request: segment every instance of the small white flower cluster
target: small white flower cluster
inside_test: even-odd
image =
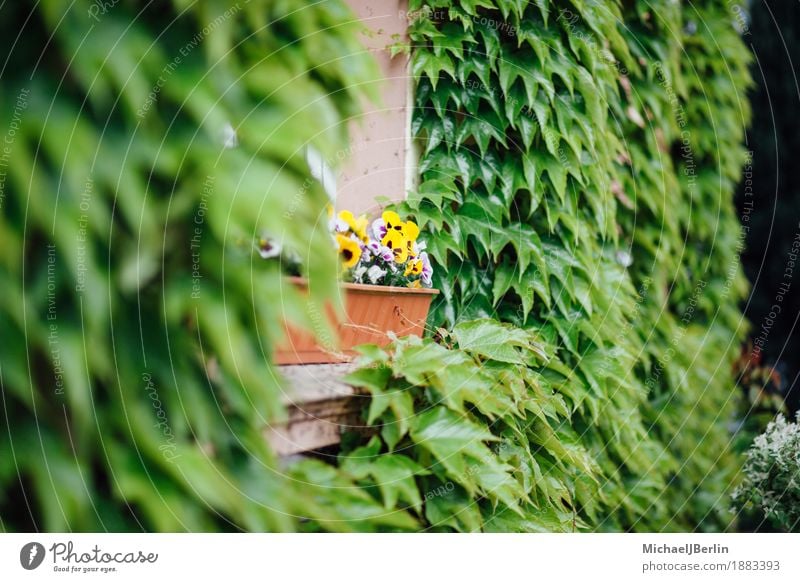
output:
[[[377,284],[382,281],[383,277],[387,274],[387,270],[381,268],[375,264],[368,267],[364,264],[360,264],[353,272],[353,277],[356,282],[363,282],[367,280],[372,284]]]
[[[756,509],[775,526],[786,531],[800,531],[800,424],[788,422],[783,416],[779,416],[768,425],[766,431],[754,439],[754,443],[748,452],[743,471],[744,478],[733,494],[734,505],[739,508]]]

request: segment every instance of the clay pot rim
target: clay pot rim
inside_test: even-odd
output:
[[[429,295],[439,295],[440,290],[432,288],[413,288],[393,286],[362,284],[346,282],[340,282],[340,287],[345,289],[363,292],[379,294],[406,294]],[[308,287],[308,281],[305,277],[295,276],[291,276],[287,278],[294,284],[303,287]]]

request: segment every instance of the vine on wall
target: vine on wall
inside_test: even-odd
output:
[[[44,117],[28,114],[16,136],[2,215],[0,366],[8,431],[0,431],[0,488],[0,528],[62,530],[390,530],[525,531],[722,529],[731,518],[722,511],[737,468],[726,428],[734,392],[729,366],[744,328],[736,304],[745,291],[738,264],[738,228],[730,201],[741,163],[748,55],[721,0],[697,8],[674,3],[486,0],[411,1],[411,46],[417,97],[413,127],[421,145],[420,186],[399,209],[425,226],[441,296],[431,316],[432,339],[399,341],[388,351],[366,346],[353,382],[373,394],[365,418],[378,429],[371,439],[348,437],[335,464],[315,458],[281,464],[262,439],[265,425],[281,418],[280,385],[267,359],[283,314],[313,329],[300,297],[282,283],[278,266],[256,260],[248,241],[270,235],[307,259],[316,302],[335,296],[336,262],[323,227],[325,195],[309,176],[301,151],[310,143],[327,159],[346,146],[343,125],[373,78],[374,68],[357,43],[351,13],[337,0],[296,8],[282,2],[250,2],[229,14],[207,3],[171,5],[171,34],[161,35],[165,15],[122,0],[93,27],[85,0],[66,11],[55,0],[37,3],[22,46],[46,47],[36,72],[26,51],[15,49],[2,84]],[[21,2],[3,23],[6,39],[32,8]],[[58,350],[53,350],[48,293],[52,287]],[[45,380],[58,374],[64,389],[54,395]],[[194,254],[195,220],[202,226]]]
[[[746,155],[741,144],[749,110],[742,90],[749,85],[748,54],[723,1],[702,8],[650,3],[436,1],[412,2],[411,48],[417,85],[414,132],[422,144],[421,185],[401,207],[428,228],[429,249],[437,264],[435,286],[443,290],[431,319],[438,341],[402,342],[389,353],[369,350],[354,381],[374,394],[368,419],[381,427],[380,437],[342,457],[342,468],[376,487],[386,507],[408,507],[427,528],[505,531],[638,530],[719,530],[728,526],[727,499],[739,465],[730,452],[728,428],[735,393],[731,364],[746,326],[736,305],[746,291],[738,260],[740,234],[731,195]],[[369,469],[390,459],[405,466],[395,473]],[[397,492],[386,492],[387,482],[403,485]]]

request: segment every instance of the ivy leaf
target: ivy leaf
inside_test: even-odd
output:
[[[420,511],[422,507],[422,500],[415,479],[416,475],[425,475],[430,473],[408,457],[401,455],[385,455],[378,458],[373,464],[370,472],[383,496],[384,506],[387,510],[395,508],[399,498],[407,501],[416,509]]]
[[[464,51],[463,42],[475,42],[473,34],[466,34],[462,27],[453,22],[445,22],[439,30],[440,34],[432,44],[432,50],[436,56],[441,56],[444,51],[448,51],[456,61],[462,61]]]
[[[478,116],[479,109],[482,102],[486,96],[488,91],[485,86],[472,82],[465,84],[460,91],[460,99],[463,106],[467,113],[473,116]]]
[[[564,98],[557,98],[554,107],[556,114],[560,135],[567,143],[575,154],[579,160],[582,153],[582,142],[579,132],[573,130],[574,123],[578,116],[576,109],[573,104],[566,102]]]
[[[545,71],[547,71],[541,63],[536,63],[528,67],[529,74],[525,77],[529,78],[544,90],[551,103],[555,95],[555,88],[550,75]],[[530,97],[536,96],[529,91]],[[533,101],[532,98],[529,100]]]
[[[457,215],[462,231],[462,244],[466,245],[469,237],[473,237],[492,257],[497,257],[505,246],[510,242],[510,237],[506,229],[499,224],[495,218],[491,217],[485,208],[473,203],[467,203],[460,209]]]
[[[470,465],[469,469],[474,475],[479,485],[488,495],[496,501],[495,508],[497,507],[497,502],[502,502],[505,507],[520,515],[525,515],[519,504],[520,500],[525,500],[527,496],[516,479],[509,475],[513,467],[493,460]]]
[[[473,162],[472,175],[477,175],[483,183],[488,194],[489,203],[493,206],[497,206],[497,211],[495,214],[498,220],[503,216],[509,216],[509,210],[500,197],[494,194],[496,182],[501,173],[501,168],[495,152],[491,150],[481,157],[474,157]]]
[[[451,143],[452,137],[455,133],[455,123],[452,117],[447,116],[441,119],[430,116],[422,123],[421,129],[425,130],[428,137],[424,154],[429,153],[443,142],[448,150],[451,148]]]
[[[560,201],[564,204],[566,196],[567,170],[560,160],[552,156],[542,155],[538,157],[540,162],[543,162],[550,181],[557,193]]]
[[[427,15],[414,19],[409,25],[408,29],[410,39],[415,43],[424,43],[431,39],[438,39],[443,37],[444,35],[435,25],[432,19]],[[409,6],[409,12],[419,12],[410,6]]]
[[[607,392],[606,387],[606,380],[609,375],[609,368],[607,362],[608,355],[604,350],[594,349],[589,351],[579,358],[577,366],[584,376],[589,384],[598,396],[605,397]]]
[[[372,460],[379,455],[381,447],[380,439],[376,437],[372,437],[366,445],[358,447],[348,454],[340,456],[341,465],[350,475],[353,479],[365,479],[369,474],[369,468]]]
[[[472,183],[471,176],[471,166],[470,159],[474,155],[468,150],[462,148],[457,151],[452,156],[463,183],[466,188],[470,187]]]
[[[391,417],[391,412],[386,413],[386,421],[381,428],[381,437],[386,444],[389,452],[393,452],[401,439],[400,430],[398,425]]]
[[[540,102],[542,101],[531,100],[531,107],[534,112],[543,136],[548,130],[549,124],[550,110],[546,103]]]
[[[524,177],[524,181],[522,185],[532,193],[536,192],[542,171],[542,167],[536,164],[533,153],[530,152],[522,157],[522,176]],[[538,206],[539,201],[536,199],[534,206]]]
[[[298,515],[308,515],[324,521],[330,520],[335,522],[335,528],[344,531],[363,531],[366,524],[383,524],[388,527],[415,530],[419,528],[419,523],[406,511],[388,512],[364,490],[357,486],[340,471],[329,465],[315,459],[307,459],[292,466],[289,475],[291,482],[307,484],[307,492],[294,498],[295,510]]]
[[[535,287],[527,282],[522,282],[515,280],[512,285],[515,291],[521,300],[523,309],[523,323],[525,322],[533,307],[534,301]]]
[[[575,297],[588,316],[591,316],[593,311],[592,305],[593,303],[590,293],[591,285],[580,276],[575,276],[573,279]]]
[[[455,82],[447,77],[444,77],[439,80],[439,88],[435,91],[430,91],[430,104],[431,102],[437,115],[441,120],[446,118],[453,120],[452,115],[458,110],[461,105],[461,90]],[[417,97],[418,109],[424,112],[428,100],[420,94],[418,89]],[[420,87],[426,87],[430,90],[430,83],[419,83]],[[419,133],[414,130],[414,134]]]
[[[516,119],[516,126],[520,133],[525,152],[529,151],[533,142],[536,132],[536,125],[533,121],[530,116],[522,114]]]
[[[418,209],[423,200],[429,202],[441,211],[444,201],[457,201],[460,199],[458,190],[453,182],[452,178],[443,178],[441,179],[431,179],[423,181],[416,191],[411,191],[406,202],[413,208]]]
[[[407,433],[415,415],[412,395],[409,390],[397,390],[392,393],[392,397],[390,401],[389,406],[394,414],[398,430],[398,435],[400,439]]]
[[[508,229],[511,231],[510,242],[515,249],[519,262],[519,268],[520,272],[526,271],[528,266],[532,262],[542,271],[546,271],[546,265],[541,241],[535,230],[527,225],[519,223]]]
[[[468,471],[467,454],[478,460],[491,454],[482,441],[494,441],[498,439],[485,428],[441,405],[425,412],[419,416],[416,428],[411,431],[411,438],[419,446],[429,451],[448,472],[456,478],[471,494],[477,490],[475,480]]]
[[[480,532],[483,524],[481,513],[477,504],[460,488],[455,487],[451,480],[445,484],[439,483],[430,487],[426,493],[425,511],[427,520],[435,527],[451,527],[457,531],[466,532]]]
[[[542,299],[548,309],[552,307],[548,272],[545,270],[534,269],[532,272],[530,271],[520,276],[520,283],[531,287],[535,293],[537,295]]]
[[[390,404],[392,396],[392,392],[385,392],[376,390],[372,392],[368,413],[367,422],[368,425],[372,425],[388,408]]]
[[[428,342],[423,345],[411,345],[403,344],[399,346],[394,360],[392,369],[396,375],[404,377],[413,385],[426,385],[439,371],[444,366],[462,364],[465,360],[465,355],[448,349],[435,343]]]
[[[495,9],[496,7],[493,3],[488,0],[460,0],[459,4],[464,11],[471,16],[477,16],[478,13],[477,10],[480,7],[491,9]]]
[[[545,357],[544,352],[530,332],[519,328],[490,319],[479,319],[457,325],[452,332],[460,349],[494,360],[508,363],[523,364],[531,361],[531,355],[541,358]]]
[[[434,452],[460,455],[462,452],[471,450],[470,444],[486,441],[498,441],[497,437],[483,427],[470,420],[465,416],[460,415],[444,407],[435,407],[421,414],[416,429],[412,432],[412,437],[416,443],[430,449]],[[444,457],[448,455],[440,455]]]
[[[500,189],[506,206],[511,207],[517,188],[517,182],[516,177],[519,171],[519,160],[515,159],[511,154],[507,154],[502,161],[498,173],[498,177],[500,181]]]
[[[497,66],[500,85],[500,87],[507,99],[512,98],[511,90],[516,79],[522,76],[525,70],[522,66],[513,59],[509,58],[500,59]]]
[[[580,312],[574,311],[564,317],[552,316],[548,319],[555,327],[564,345],[572,354],[579,355],[579,327],[577,323],[581,316]]]
[[[442,71],[448,73],[450,77],[455,78],[455,69],[450,57],[444,54],[437,56],[431,52],[423,51],[416,51],[412,66],[412,72],[415,78],[419,78],[424,72],[429,79],[432,87],[435,91]]]
[[[576,68],[576,64],[567,60],[563,52],[563,47],[558,47],[561,49],[554,52],[551,59],[548,64],[548,67],[562,80],[570,95],[574,94],[573,72]]]
[[[471,51],[468,56],[463,59],[459,64],[457,75],[456,77],[462,85],[467,85],[471,75],[474,74],[486,89],[491,86],[490,73],[490,65],[485,56],[476,51]]]
[[[591,120],[595,127],[600,128],[605,127],[605,117],[600,99],[600,92],[596,86],[591,76],[586,69],[580,68],[578,76],[578,88],[584,100],[587,112]]]
[[[545,25],[546,27],[548,22],[549,8],[549,4],[547,0],[535,0],[536,4],[539,9],[543,19]]]
[[[512,85],[509,92],[505,93],[504,106],[505,117],[513,129],[518,129],[518,123],[521,116],[531,117],[532,113],[528,106],[528,100],[523,82],[519,81]]]
[[[511,287],[512,281],[517,278],[518,274],[517,268],[509,264],[506,259],[494,270],[494,277],[492,294],[493,296],[493,305],[496,307],[500,300]]]
[[[355,479],[361,480],[371,477],[381,492],[384,508],[390,510],[396,508],[398,500],[402,499],[406,501],[419,511],[422,505],[422,501],[414,477],[431,474],[408,456],[396,454],[379,454],[380,446],[380,440],[374,436],[366,446],[360,447],[341,459],[340,468]]]
[[[364,388],[371,392],[375,392],[382,391],[386,388],[391,376],[391,370],[387,367],[383,365],[370,365],[382,363],[382,359],[376,352],[385,353],[376,346],[364,345],[366,346],[358,346],[363,358],[358,361],[364,366],[348,374],[344,379],[346,383],[356,387]]]
[[[485,51],[485,55],[488,60],[490,68],[494,66],[501,52],[500,35],[497,26],[487,25],[480,25],[475,31],[483,38],[483,44]]]

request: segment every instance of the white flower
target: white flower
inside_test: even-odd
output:
[[[359,283],[363,282],[363,277],[365,273],[369,274],[367,267],[363,265],[359,265],[353,272],[354,280]],[[373,269],[371,268],[368,270],[370,271]]]
[[[383,260],[387,262],[394,263],[394,251],[390,248],[386,246],[380,246],[380,255]]]
[[[276,257],[280,255],[282,248],[278,242],[268,237],[263,236],[257,240],[257,252],[263,259],[267,259]]]
[[[334,227],[334,231],[340,233],[344,233],[348,231],[349,227],[347,223],[343,220],[337,217],[333,220]]]
[[[371,283],[376,284],[385,276],[387,271],[382,269],[376,265],[374,265],[368,269],[367,274]]]
[[[422,272],[421,276],[422,284],[429,288],[432,284],[432,275],[433,271],[430,259],[427,253],[423,251],[420,253],[419,260],[421,260],[423,264]]]
[[[797,499],[800,492],[800,425],[796,422],[789,422],[781,415],[769,424],[765,432],[754,439],[753,444],[747,454],[743,469],[743,480],[732,495],[737,509],[748,508],[755,508],[762,517],[767,519],[774,525],[785,531],[791,531],[800,521],[800,506],[791,500]]]
[[[371,228],[374,240],[381,241],[386,234],[387,230],[383,218],[377,218],[372,224]]]

